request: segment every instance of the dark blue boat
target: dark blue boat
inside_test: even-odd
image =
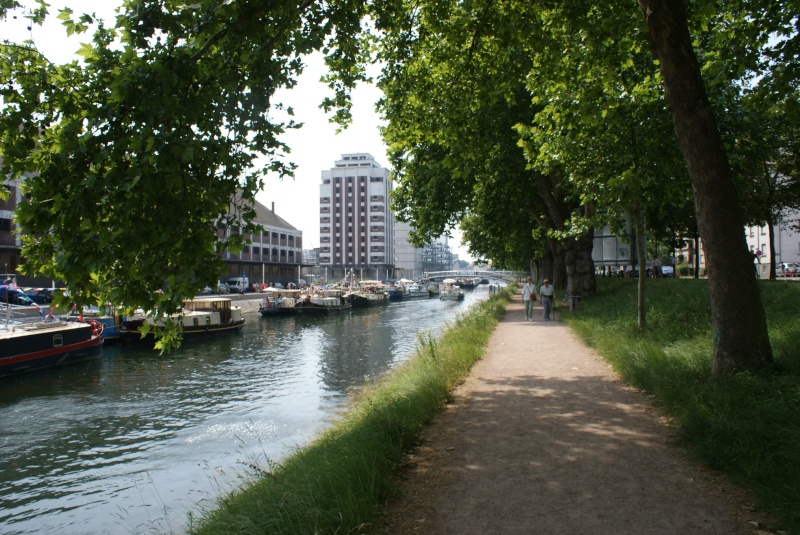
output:
[[[85,322],[70,322],[54,321],[30,323],[3,321],[0,327],[0,377],[68,364],[96,357],[101,354],[100,348],[103,342],[102,325],[95,321]]]

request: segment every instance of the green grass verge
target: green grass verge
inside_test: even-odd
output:
[[[440,410],[453,388],[463,381],[474,363],[481,358],[494,327],[503,315],[514,287],[501,291],[475,306],[454,321],[438,340],[422,336],[419,341],[416,355],[374,384],[366,386],[355,398],[341,419],[314,441],[235,493],[222,498],[216,508],[189,528],[192,534],[346,534],[366,531],[375,519],[381,505],[390,494],[393,473],[404,452],[412,446],[419,431]]]
[[[564,311],[563,317],[582,339],[611,363],[627,382],[650,393],[674,420],[681,440],[700,458],[713,467],[729,474],[739,484],[751,490],[758,500],[758,506],[775,520],[777,528],[800,534],[800,283],[761,281],[760,287],[766,312],[775,365],[769,370],[758,373],[741,373],[730,379],[718,379],[711,376],[712,341],[707,280],[665,279],[647,281],[647,328],[641,332],[636,325],[636,281],[620,279],[598,279],[598,297],[583,302],[579,312]]]

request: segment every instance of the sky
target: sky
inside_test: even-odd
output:
[[[274,201],[276,214],[303,233],[304,248],[319,247],[319,189],[322,171],[331,168],[343,153],[364,152],[371,154],[381,166],[388,167],[386,149],[379,132],[381,121],[374,104],[382,94],[371,84],[359,84],[353,95],[352,124],[345,130],[336,135],[337,126],[328,122],[328,116],[318,107],[329,90],[319,80],[326,70],[320,54],[306,59],[307,68],[293,89],[279,91],[274,100],[294,108],[296,121],[304,123],[303,128],[285,133],[281,138],[292,150],[286,159],[297,164],[294,180],[267,176],[264,189],[257,195],[257,200],[271,209]],[[90,33],[68,38],[56,17],[59,8],[69,6],[75,14],[95,12],[100,18],[113,22],[114,10],[118,2],[114,0],[51,0],[51,20],[43,27],[33,27],[33,39],[40,51],[50,60],[58,64],[73,60],[81,42],[90,42]],[[0,23],[0,35],[16,41],[28,37],[24,21],[19,20]],[[471,260],[460,240],[460,234],[456,228],[449,243],[460,259]]]

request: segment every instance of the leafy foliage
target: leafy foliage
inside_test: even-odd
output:
[[[156,315],[175,312],[183,299],[216,280],[222,271],[221,251],[238,251],[244,246],[253,214],[252,202],[266,172],[290,177],[294,166],[281,159],[286,150],[278,135],[298,124],[273,120],[272,114],[283,107],[273,100],[276,89],[293,86],[303,67],[301,55],[325,47],[329,64],[340,74],[330,106],[347,105],[346,91],[359,77],[355,43],[363,15],[360,2],[306,3],[206,0],[189,5],[174,1],[125,0],[112,29],[88,15],[75,16],[68,8],[58,14],[68,34],[81,33],[96,24],[92,40],[81,47],[82,61],[56,66],[40,55],[33,42],[0,44],[0,77],[7,81],[0,91],[3,102],[0,118],[1,173],[23,179],[27,202],[16,214],[23,233],[24,270],[68,282],[71,298],[79,304],[108,301],[131,308],[140,306]],[[32,24],[42,21],[43,2],[36,12],[27,14]],[[256,158],[267,156],[265,167],[255,168]],[[4,13],[17,3],[4,2]]]

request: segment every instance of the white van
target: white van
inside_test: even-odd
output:
[[[250,285],[248,277],[233,277],[229,278],[227,282],[230,293],[237,293],[244,294],[247,289]]]

